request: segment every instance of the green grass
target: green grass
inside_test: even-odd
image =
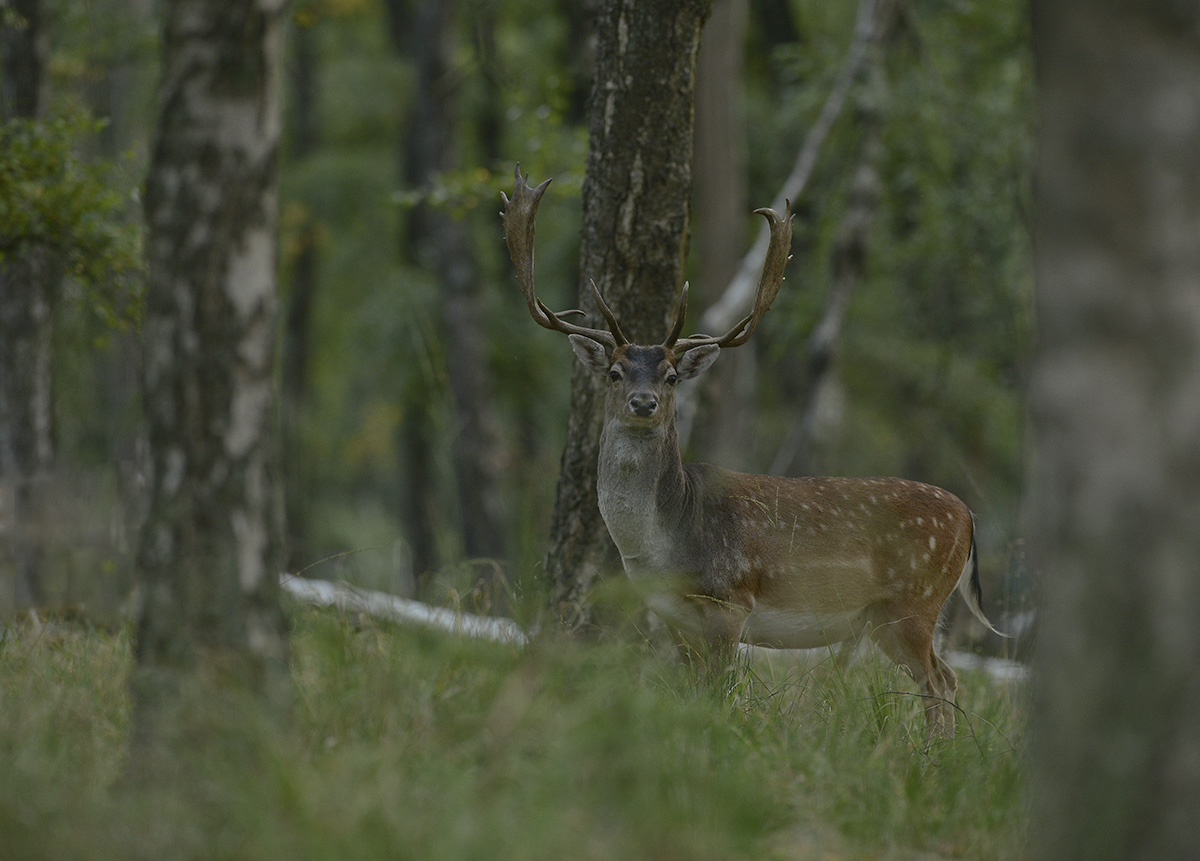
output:
[[[0,645],[0,858],[201,858],[628,859],[1016,857],[1023,839],[1022,693],[974,674],[962,674],[958,738],[923,751],[920,704],[909,681],[869,656],[841,670],[828,660],[813,666],[756,663],[726,692],[697,686],[682,668],[635,640],[581,644],[548,636],[521,650],[344,618],[303,608],[294,615],[294,717],[280,729],[245,702],[196,698],[181,715],[170,773],[152,788],[124,779],[129,706],[124,684],[131,660],[128,637],[74,629],[52,637],[26,632]]]

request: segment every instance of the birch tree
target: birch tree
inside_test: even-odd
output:
[[[282,698],[287,648],[282,615],[277,599],[281,554],[271,432],[274,424],[273,372],[276,320],[276,168],[280,127],[279,56],[285,2],[268,0],[229,4],[218,0],[174,0],[165,6],[158,127],[145,194],[148,276],[144,338],[144,399],[151,455],[150,510],[141,534],[137,563],[143,601],[136,637],[135,731],[155,730],[155,711],[170,704],[182,677],[214,674]]]

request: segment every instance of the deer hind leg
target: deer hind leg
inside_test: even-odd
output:
[[[957,678],[954,670],[931,648],[930,653],[932,660],[933,674],[937,681],[937,686],[940,690],[942,713],[942,730],[941,734],[948,738],[953,738],[955,733],[955,702],[957,687]]]
[[[920,687],[925,699],[926,744],[938,737],[953,737],[955,729],[955,700],[957,681],[954,671],[935,652],[933,646],[933,624],[913,615],[899,617],[889,614],[886,609],[880,613],[880,620],[872,628],[872,638],[878,647],[895,663],[905,670]]]

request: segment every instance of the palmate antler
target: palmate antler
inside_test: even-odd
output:
[[[522,175],[518,163],[516,168],[514,192],[511,199],[502,192],[504,209],[501,213],[506,243],[531,315],[536,322],[546,328],[568,334],[583,335],[611,349],[627,343],[613,314],[604,301],[594,281],[591,283],[594,299],[612,331],[577,326],[563,320],[563,316],[584,313],[575,309],[554,313],[536,295],[534,285],[534,225],[538,204],[551,180],[546,180],[532,189],[527,182],[528,174]]]
[[[538,205],[551,179],[531,188],[527,183],[528,175],[522,175],[518,164],[516,169],[514,191],[511,199],[502,192],[504,207],[502,215],[506,243],[531,315],[538,324],[555,331],[586,336],[611,350],[628,343],[614,315],[605,302],[594,281],[590,282],[594,298],[611,331],[577,326],[564,320],[564,316],[584,313],[577,310],[553,312],[536,296],[534,285],[534,224]],[[663,345],[671,349],[678,355],[695,347],[711,345],[727,348],[739,346],[747,341],[780,289],[789,255],[794,214],[789,203],[784,217],[768,207],[754,211],[767,219],[770,229],[770,241],[752,312],[722,336],[695,335],[684,339],[679,339],[686,317],[689,284],[684,285],[675,322]]]
[[[664,344],[679,354],[695,347],[711,345],[727,348],[739,346],[748,340],[762,315],[767,311],[782,285],[787,262],[790,258],[790,248],[794,215],[787,201],[785,216],[781,216],[773,209],[761,208],[754,211],[767,219],[770,231],[770,241],[751,314],[739,321],[724,335],[717,337],[699,334],[680,340],[687,308],[688,284],[684,285],[675,322]]]

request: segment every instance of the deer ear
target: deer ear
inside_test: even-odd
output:
[[[575,355],[584,366],[600,374],[606,374],[610,370],[611,360],[604,346],[588,337],[576,334],[570,334],[569,339]]]
[[[692,348],[684,352],[676,362],[676,371],[681,379],[689,379],[699,375],[714,363],[720,351],[720,347],[716,345],[705,345]]]

